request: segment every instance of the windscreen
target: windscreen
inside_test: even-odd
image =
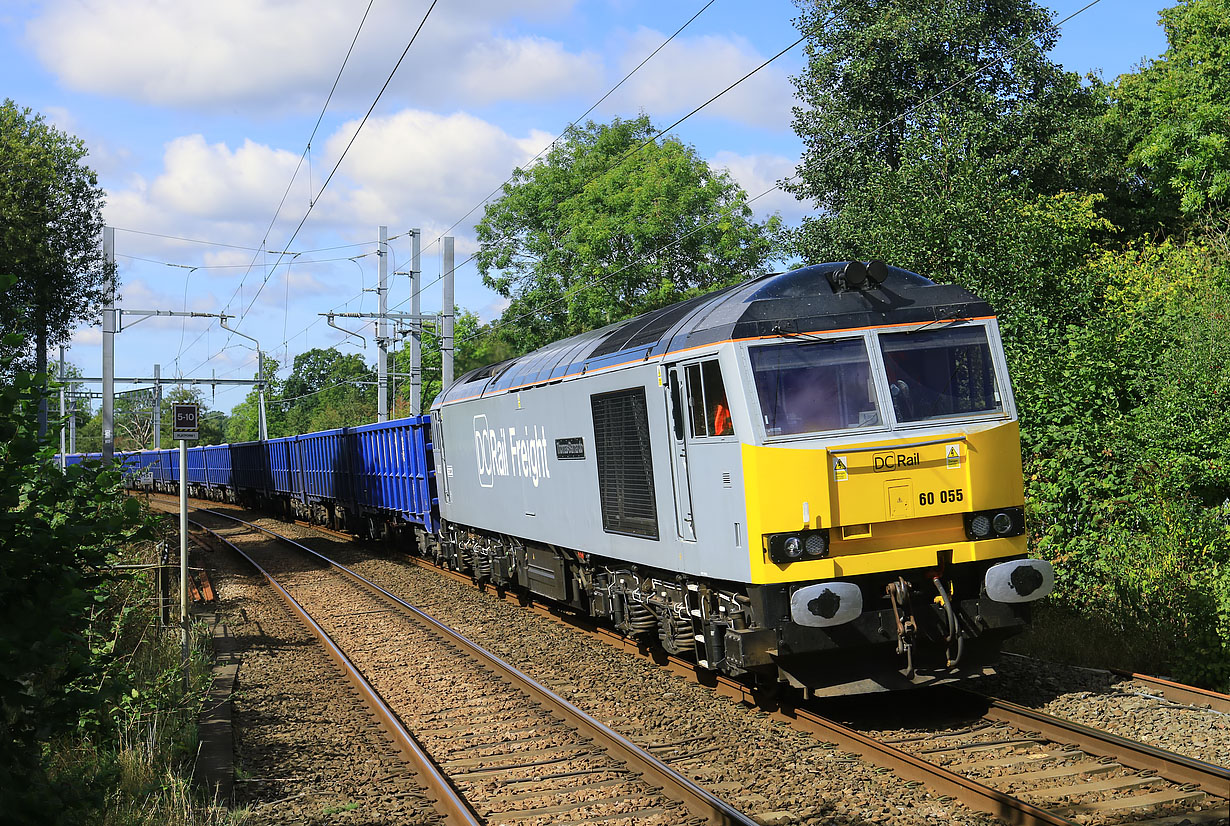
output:
[[[767,436],[773,436],[869,427],[881,424],[864,338],[799,342],[749,347],[750,359]]]
[[[949,329],[899,333],[880,333],[879,338],[895,415],[899,423],[927,421],[934,419],[1003,413],[1003,403],[996,381],[994,365],[985,327],[971,326]]]

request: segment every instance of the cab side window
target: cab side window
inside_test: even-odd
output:
[[[717,359],[686,366],[686,379],[692,436],[696,438],[735,435],[725,388]]]

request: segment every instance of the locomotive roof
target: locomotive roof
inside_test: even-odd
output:
[[[565,339],[514,359],[478,368],[461,376],[437,397],[437,404],[539,384],[603,368],[724,341],[957,318],[981,317],[995,314],[990,305],[958,285],[938,284],[911,271],[887,266],[883,283],[863,289],[840,289],[835,283],[846,262],[812,265],[782,273],[770,274]]]

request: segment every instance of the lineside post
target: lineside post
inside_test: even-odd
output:
[[[180,596],[181,648],[184,684],[187,689],[190,676],[190,626],[188,608],[188,545],[187,514],[188,482],[187,439],[199,440],[199,406],[195,404],[175,404],[173,408],[173,438],[179,441],[180,547]]]
[[[378,298],[379,316],[377,321],[378,369],[378,421],[383,422],[389,420],[388,377],[388,345],[387,314],[387,270],[388,253],[387,226],[381,225],[379,229],[378,273]]]
[[[442,333],[440,341],[442,364],[442,379],[441,392],[453,382],[454,373],[454,237],[445,237],[443,241],[443,268]]]
[[[182,662],[185,687],[189,682],[190,648],[190,630],[188,612],[188,543],[187,520],[187,440],[179,439],[179,475],[180,511],[180,574],[181,646]]]
[[[161,446],[160,440],[161,418],[161,387],[160,364],[154,364],[153,374],[154,378],[153,407],[153,449],[158,450]]]
[[[60,439],[60,464],[62,470],[66,469],[66,404],[65,375],[65,348],[62,344],[59,348],[59,363],[58,367],[59,393]]]
[[[114,305],[114,292],[109,297],[102,313],[103,340],[102,344],[103,370],[102,393],[102,460],[104,464],[110,464],[114,457],[114,339],[116,331],[116,311]],[[115,261],[115,251],[114,228],[106,225],[103,229],[103,244],[105,260],[113,266]]]
[[[411,335],[411,397],[410,416],[418,416],[421,412],[421,389],[422,381],[421,358],[421,340],[422,320],[420,316],[420,292],[422,288],[422,278],[420,262],[421,248],[421,229],[415,227],[412,232],[411,297]]]

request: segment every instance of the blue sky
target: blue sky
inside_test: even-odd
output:
[[[116,230],[124,308],[229,312],[233,325],[285,365],[304,349],[337,345],[346,337],[326,325],[318,312],[375,311],[377,226],[388,225],[396,270],[409,266],[408,228],[422,227],[425,281],[441,272],[440,236],[454,223],[458,264],[474,251],[473,225],[482,211],[466,214],[702,7],[702,0],[680,3],[633,0],[440,0],[327,190],[319,190],[430,4],[430,0],[375,0],[299,175],[293,174],[367,4],[309,0],[0,0],[0,92],[84,140],[108,197],[105,218]],[[589,117],[600,120],[646,112],[661,126],[673,121],[797,39],[789,0],[715,0],[692,24]],[[715,165],[726,168],[754,196],[793,172],[801,146],[789,127],[793,88],[788,78],[802,67],[797,48],[673,131]],[[200,320],[152,319],[116,337],[117,375],[149,375],[157,361],[164,375],[251,377],[256,359],[246,342]],[[1065,25],[1053,57],[1072,71],[1116,77],[1166,49],[1156,0],[1103,0]],[[490,319],[503,307],[468,263],[457,270],[457,303]],[[101,372],[100,332],[85,327],[76,334],[68,358],[90,375]],[[755,203],[761,215],[775,211],[794,224],[807,208],[776,190]],[[312,201],[315,205],[289,250],[299,253],[291,266],[272,267]],[[246,391],[219,389],[212,405],[228,410]],[[391,279],[391,306],[409,297],[408,278]],[[423,292],[423,311],[440,309],[439,284]],[[1050,5],[1059,20],[1085,4],[1064,0]],[[357,339],[340,347],[356,352]]]

